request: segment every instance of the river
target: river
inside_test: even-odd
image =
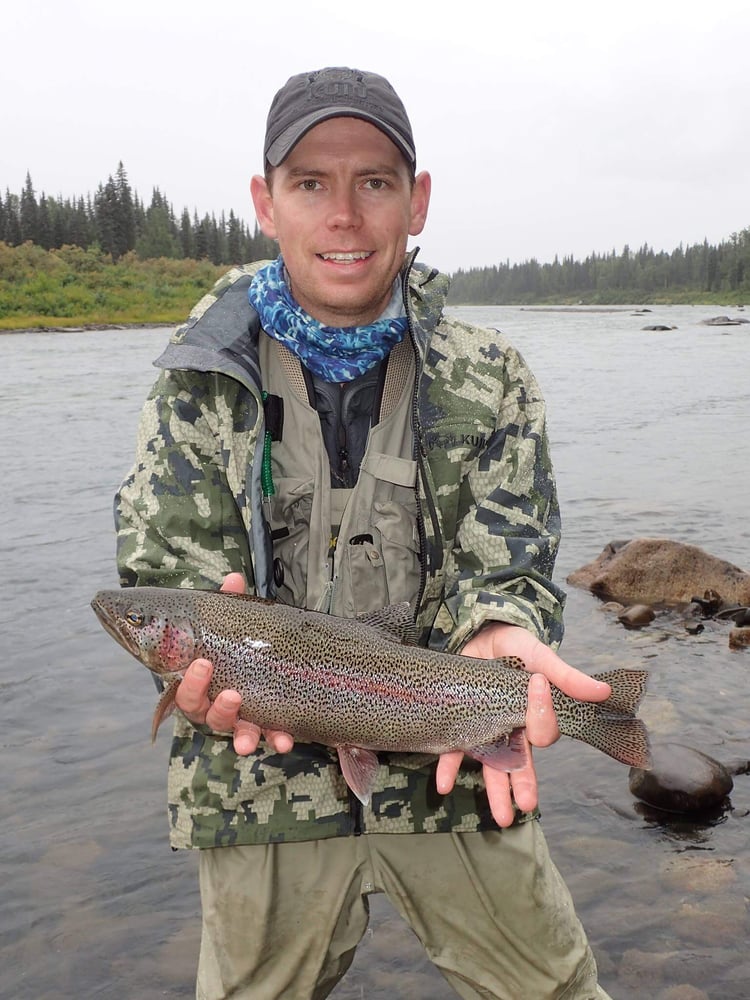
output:
[[[0,682],[0,744],[4,757],[0,803],[0,996],[9,1000],[191,997],[200,929],[195,854],[169,850],[164,806],[168,733],[148,742],[154,690],[147,674],[105,635],[88,606],[95,589],[116,585],[111,496],[131,462],[138,414],[168,330],[9,334],[0,338],[0,422],[3,444],[1,626],[5,653]],[[656,534],[692,543],[750,570],[750,466],[748,448],[750,326],[706,327],[700,321],[725,309],[672,306],[638,316],[631,309],[550,311],[503,307],[454,309],[464,318],[502,328],[534,368],[546,396],[565,527],[556,580],[594,558],[609,540]],[[544,827],[554,859],[569,885],[600,965],[600,981],[615,1000],[750,998],[748,939],[750,776],[737,776],[729,810],[709,823],[645,817],[628,791],[627,769],[584,745],[563,740],[537,756]],[[625,631],[589,594],[570,588],[563,655],[590,673],[614,665],[649,668],[652,676],[642,713],[656,739],[683,742],[722,760],[750,759],[748,692],[749,653],[728,650],[726,623],[711,623],[695,637],[666,615],[642,631]],[[453,994],[383,897],[372,897],[372,923],[351,970],[333,994],[336,1000],[448,1000]],[[677,327],[660,333],[642,329],[647,323]]]

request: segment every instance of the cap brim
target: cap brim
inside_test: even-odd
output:
[[[279,166],[297,143],[315,126],[324,121],[339,117],[353,117],[370,122],[391,139],[410,164],[414,167],[416,159],[414,150],[397,131],[377,117],[354,107],[339,106],[332,108],[311,112],[288,127],[270,144],[265,155],[266,161],[273,167]]]

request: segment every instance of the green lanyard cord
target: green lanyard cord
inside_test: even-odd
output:
[[[261,472],[261,482],[263,497],[265,499],[269,498],[275,494],[275,489],[272,478],[271,457],[271,447],[272,439],[270,431],[266,429],[264,439]],[[262,398],[264,402],[268,399],[268,392],[264,390],[262,393]]]

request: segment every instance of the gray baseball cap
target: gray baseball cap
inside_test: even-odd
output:
[[[414,170],[416,163],[415,147],[410,123],[403,104],[393,88],[385,78],[377,74],[344,67],[330,67],[292,76],[275,96],[268,115],[264,150],[265,161],[272,166],[278,166],[302,137],[317,124],[335,117],[356,117],[372,123],[393,141]]]

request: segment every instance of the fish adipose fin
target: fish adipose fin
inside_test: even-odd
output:
[[[528,748],[523,729],[519,727],[506,734],[494,742],[477,747],[467,751],[468,755],[474,759],[495,769],[508,772],[518,770],[528,765],[529,761]]]
[[[369,804],[379,764],[377,756],[373,751],[349,745],[339,745],[337,749],[340,764],[344,778],[348,786],[364,806]]]
[[[174,682],[167,681],[158,701],[154,713],[152,720],[151,735],[151,742],[155,742],[158,729],[163,721],[172,714],[176,706],[175,701],[176,692],[180,682],[177,678]]]

